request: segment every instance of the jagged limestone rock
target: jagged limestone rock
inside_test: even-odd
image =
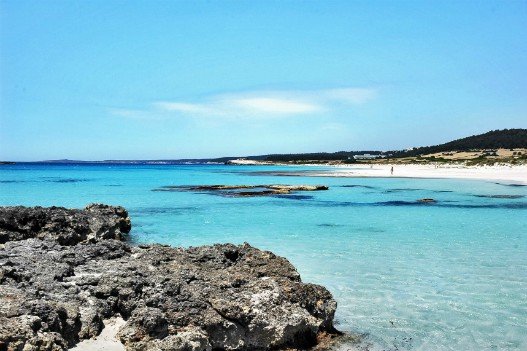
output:
[[[84,211],[55,208],[0,207],[0,230],[4,243],[0,249],[0,350],[66,350],[83,339],[92,338],[101,332],[104,319],[120,315],[127,321],[117,334],[127,350],[247,350],[304,349],[316,345],[320,338],[338,334],[332,325],[337,303],[325,288],[317,285],[302,283],[296,270],[286,259],[250,246],[226,244],[183,249],[160,245],[132,246],[123,241],[130,228],[130,221],[124,208],[90,204]]]

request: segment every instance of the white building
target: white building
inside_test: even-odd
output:
[[[385,156],[380,154],[375,155],[371,154],[363,154],[361,155],[355,155],[352,157],[356,160],[370,160],[380,158],[385,158]]]

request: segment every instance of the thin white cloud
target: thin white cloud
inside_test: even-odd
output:
[[[178,113],[192,116],[231,117],[250,117],[269,118],[302,114],[308,114],[321,111],[323,107],[316,101],[311,101],[302,97],[294,97],[281,94],[266,92],[256,92],[252,93],[215,95],[197,103],[179,101],[175,102],[164,101],[154,103],[153,106],[160,111],[169,112],[178,112]]]
[[[192,114],[209,114],[214,113],[215,109],[214,108],[210,108],[205,105],[193,103],[177,102],[157,102],[152,105],[161,111],[172,112],[180,112]]]
[[[278,114],[299,114],[312,113],[320,110],[321,108],[318,104],[306,102],[304,101],[291,99],[268,97],[263,96],[261,97],[253,97],[234,99],[230,102],[233,106],[238,107],[248,112]]]
[[[140,113],[140,111],[121,109],[113,109],[113,113],[121,117],[134,118],[143,117],[147,115],[161,115],[167,118],[174,116],[201,117],[242,118],[255,118],[259,119],[280,118],[302,115],[308,115],[333,110],[347,106],[364,104],[376,97],[376,90],[367,88],[339,88],[335,89],[328,89],[301,91],[290,90],[270,91],[254,91],[250,92],[222,94],[209,96],[198,101],[160,101],[152,103],[150,108]]]

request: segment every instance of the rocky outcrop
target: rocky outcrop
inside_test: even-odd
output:
[[[421,199],[418,199],[417,202],[422,203],[434,203],[438,202],[434,199],[430,198],[425,198]]]
[[[129,233],[131,226],[127,211],[124,208],[98,204],[87,205],[84,210],[68,209],[57,207],[44,208],[40,207],[29,208],[20,206],[14,207],[2,207],[0,214],[0,244],[8,242],[33,238],[56,240],[61,245],[74,245],[82,241],[92,241],[102,239],[111,239],[124,240],[124,234]]]
[[[204,192],[227,197],[245,197],[268,196],[277,196],[293,194],[297,192],[329,190],[329,188],[324,185],[288,185],[272,184],[270,185],[203,185],[183,186],[171,185],[153,189],[153,191],[166,191],[170,192],[175,191],[181,191]]]
[[[101,205],[92,205],[83,210],[69,210],[62,208],[35,208],[13,207],[0,208],[0,228],[4,244],[0,244],[0,350],[66,350],[83,339],[93,338],[102,331],[104,319],[119,315],[127,321],[117,334],[127,350],[249,350],[305,349],[315,345],[323,338],[337,334],[332,323],[337,303],[325,288],[317,285],[302,283],[296,270],[286,259],[250,246],[226,244],[185,249],[159,245],[131,246],[122,240],[131,227],[125,209]]]

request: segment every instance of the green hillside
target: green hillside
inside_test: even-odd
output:
[[[506,129],[502,130],[495,130],[483,134],[471,136],[434,146],[419,147],[411,150],[393,152],[393,157],[410,157],[440,152],[457,151],[463,151],[487,149],[497,149],[502,148],[506,149],[521,148],[527,148],[527,129]]]

